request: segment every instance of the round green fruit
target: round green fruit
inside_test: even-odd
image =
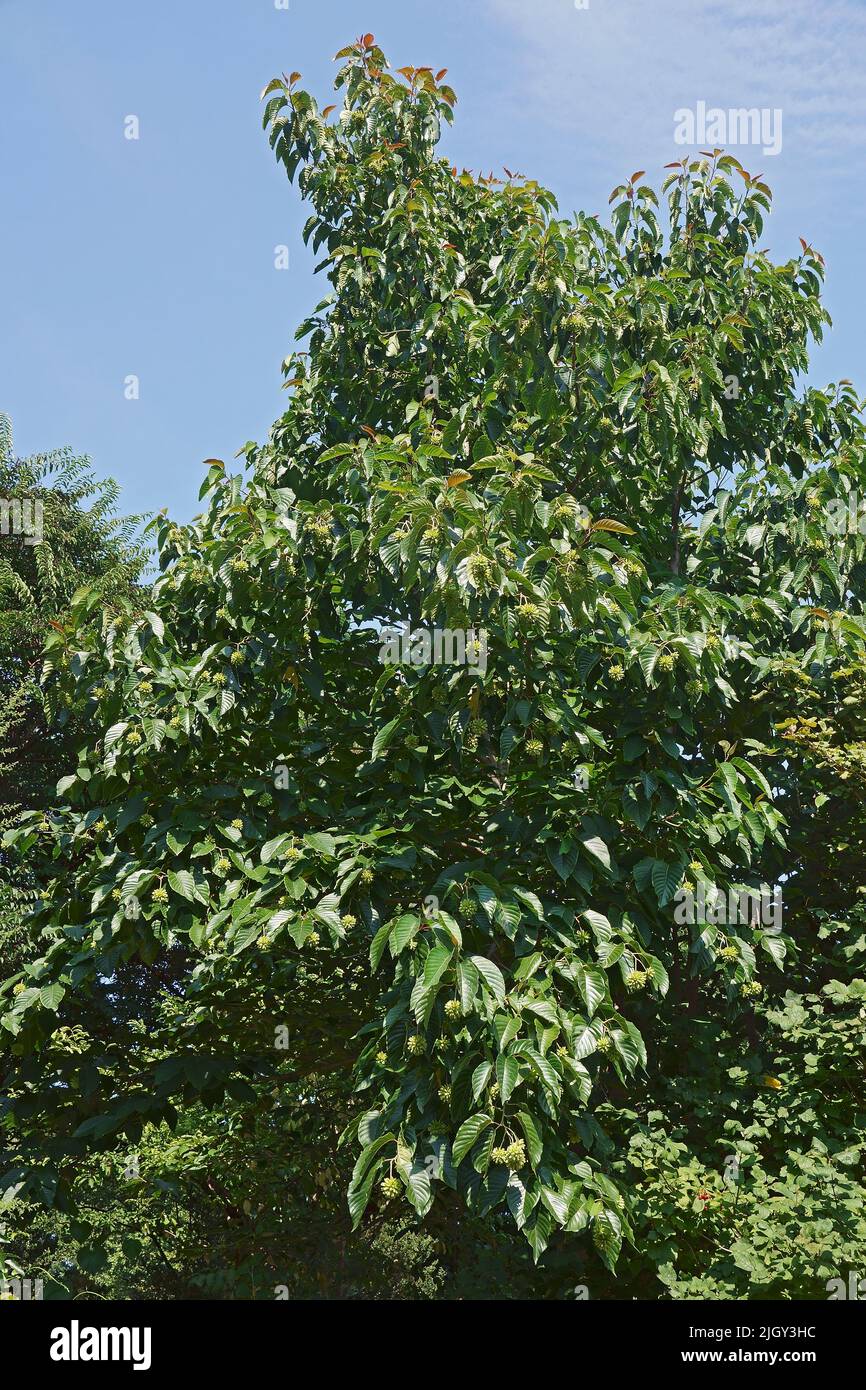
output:
[[[511,1144],[506,1151],[505,1163],[509,1170],[515,1172],[524,1167],[526,1162],[526,1153],[525,1144],[522,1139],[518,1139]]]

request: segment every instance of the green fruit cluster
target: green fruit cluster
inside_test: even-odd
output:
[[[493,567],[489,559],[481,554],[475,553],[467,559],[466,570],[467,576],[475,588],[483,589],[491,582]]]
[[[526,1165],[526,1155],[525,1142],[519,1138],[506,1147],[494,1147],[491,1151],[491,1161],[496,1164],[505,1166],[511,1171],[516,1172]]]
[[[525,628],[533,626],[539,622],[543,615],[543,611],[540,606],[531,602],[522,605],[517,612],[517,619],[520,625]]]

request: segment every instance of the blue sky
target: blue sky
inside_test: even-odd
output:
[[[287,0],[157,0],[137,4],[108,0],[0,0],[0,163],[4,203],[0,227],[0,409],[12,415],[19,454],[69,443],[121,483],[124,511],[168,509],[182,521],[193,515],[205,457],[231,458],[247,439],[261,439],[285,405],[278,366],[292,345],[294,328],[320,296],[300,234],[306,212],[271,155],[260,122],[259,92],[273,75],[296,68],[324,104],[332,81],[335,50],[371,30],[393,63],[446,67],[459,97],[456,122],[443,144],[454,163],[486,172],[506,164],[540,179],[557,193],[562,211],[604,212],[611,187],[640,167],[658,184],[664,163],[684,153],[674,142],[674,112],[696,106],[781,108],[783,150],[767,158],[749,147],[734,150],[748,169],[764,173],[777,195],[763,243],[781,260],[796,252],[800,234],[822,251],[828,262],[827,302],[836,325],[813,361],[815,381],[850,377],[865,391],[864,348],[866,193],[866,2],[851,0],[591,0],[584,10],[572,0]],[[141,122],[138,141],[124,139],[124,119],[133,114]],[[274,269],[274,247],[290,247],[290,269]],[[124,381],[139,377],[140,399],[125,400]]]

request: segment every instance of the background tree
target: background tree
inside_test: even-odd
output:
[[[717,1288],[766,1283],[762,1233],[790,1163],[813,1162],[820,1182],[863,1171],[855,1100],[834,1092],[830,1119],[799,1110],[793,1160],[770,1142],[768,1085],[755,1089],[755,1063],[772,1054],[786,1061],[781,1090],[815,1077],[806,1035],[839,1032],[817,1085],[857,1046],[858,962],[828,914],[850,909],[857,884],[809,874],[830,791],[814,792],[822,764],[793,758],[790,720],[808,697],[828,755],[851,669],[863,667],[863,537],[835,527],[830,505],[863,487],[863,429],[851,384],[801,391],[809,338],[822,334],[821,259],[809,246],[780,266],[757,248],[770,191],[721,150],[671,167],[664,220],[641,171],[614,191],[611,229],[588,217],[560,220],[552,195],[531,181],[459,174],[434,152],[455,95],[429,68],[391,71],[369,34],[341,54],[339,118],[284,76],[266,88],[265,122],[275,152],[312,206],[304,236],[322,251],[332,291],[299,331],[309,344],[285,362],[291,403],[264,446],[246,445],[247,482],[213,461],[203,487],[204,513],[188,528],[159,523],[161,573],[148,611],[110,614],[97,626],[87,595],[49,641],[57,704],[82,699],[95,729],[49,813],[10,837],[57,876],[37,920],[42,956],[4,984],[10,1171],[23,1196],[69,1204],[82,1156],[139,1144],[163,1126],[181,1135],[191,1108],[303,1114],[352,1065],[350,1216],[357,1227],[392,1209],[424,1220],[520,1229],[559,1295],[591,1247],[639,1285],[690,1297],[698,1264],[677,1213],[706,1208],[698,1183],[721,1142],[755,1161],[756,1185],[726,1260],[724,1222],[706,1222]],[[752,890],[784,882],[785,924],[677,921],[678,891]],[[383,663],[383,627],[484,631],[487,664]],[[119,983],[128,971],[168,982],[143,1013]],[[863,1248],[859,1189],[846,1179],[839,1202],[854,1222],[844,1251]],[[780,1286],[809,1297],[803,1264],[779,1254]],[[633,1162],[642,1152],[678,1189],[671,1206]],[[319,1134],[324,1168],[344,1154],[330,1125]],[[849,842],[837,871],[860,871]]]
[[[145,551],[137,536],[138,518],[119,520],[115,513],[119,490],[113,482],[96,480],[88,460],[64,449],[24,459],[14,456],[11,420],[0,413],[0,497],[4,506],[3,534],[0,538],[0,821],[6,830],[23,810],[42,809],[53,798],[58,777],[68,766],[85,733],[79,714],[71,709],[51,725],[46,717],[41,684],[43,643],[54,625],[61,623],[76,590],[86,582],[109,608],[135,591],[145,562]],[[35,882],[16,857],[0,851],[0,957],[9,969],[9,953],[35,896]]]

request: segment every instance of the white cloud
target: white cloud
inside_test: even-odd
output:
[[[702,100],[709,106],[782,108],[785,142],[781,155],[767,160],[744,149],[736,150],[748,168],[762,169],[772,182],[786,168],[818,178],[842,171],[866,143],[866,7],[861,0],[640,0],[589,0],[589,10],[576,9],[572,0],[486,0],[491,14],[514,33],[517,57],[513,78],[519,99],[556,129],[580,136],[580,160],[618,171],[631,161],[674,160],[683,153],[673,142],[674,112]]]

